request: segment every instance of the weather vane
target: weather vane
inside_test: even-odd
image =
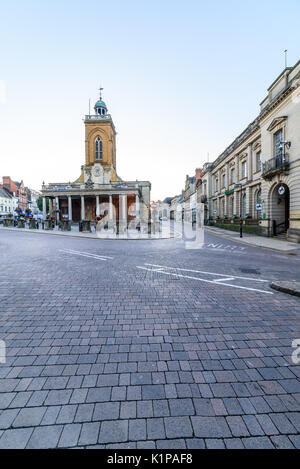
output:
[[[100,100],[102,100],[102,90],[105,88],[101,87],[101,84],[99,89],[100,93]]]

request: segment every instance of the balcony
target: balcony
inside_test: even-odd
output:
[[[104,121],[111,121],[111,115],[109,114],[104,115],[100,115],[96,114],[97,115],[85,115],[85,117],[84,121],[87,122]]]
[[[262,164],[262,176],[264,179],[268,179],[272,178],[275,174],[280,173],[286,172],[289,168],[289,159],[287,154],[283,154],[272,158],[263,163]]]

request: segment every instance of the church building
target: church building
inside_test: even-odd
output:
[[[149,181],[124,181],[117,175],[116,160],[116,130],[112,119],[102,98],[100,88],[100,97],[94,107],[94,114],[86,115],[84,120],[85,130],[85,163],[81,168],[81,173],[78,179],[72,183],[57,183],[43,184],[42,188],[44,220],[46,216],[46,197],[49,198],[49,209],[50,215],[55,214],[57,222],[65,219],[73,222],[90,221],[95,221],[97,217],[106,216],[111,228],[116,222],[123,230],[129,227],[134,228],[138,222],[141,227],[148,224],[150,213],[150,195],[151,185]]]

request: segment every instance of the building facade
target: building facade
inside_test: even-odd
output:
[[[10,193],[13,198],[13,201],[14,205],[13,210],[18,207],[22,209],[22,211],[25,211],[27,207],[27,193],[23,180],[21,182],[13,181],[12,181],[10,176],[3,176],[2,180],[2,184],[1,187],[6,189]]]
[[[261,102],[259,115],[244,131],[213,163],[206,163],[203,168],[202,175],[202,182],[197,191],[197,201],[205,205],[204,214],[205,220],[212,219],[228,219],[236,217],[241,217],[256,220],[262,234],[268,236],[286,232],[288,240],[300,242],[300,60],[295,66],[286,68],[270,86],[266,98]]]
[[[50,214],[55,213],[58,220],[67,219],[74,222],[86,220],[93,221],[99,216],[108,215],[108,224],[112,225],[118,221],[124,227],[138,223],[147,223],[150,215],[150,195],[151,185],[149,181],[124,181],[117,175],[116,162],[116,130],[112,119],[108,112],[100,94],[100,98],[94,106],[95,113],[91,115],[86,115],[84,120],[85,130],[85,163],[81,168],[81,176],[72,183],[54,183],[42,185],[43,207],[44,216],[46,216],[46,196],[50,200]]]
[[[38,200],[41,196],[41,193],[38,191],[26,187],[27,199],[27,208],[31,210],[31,211],[34,216],[38,216],[40,215],[40,211],[38,205]]]
[[[12,194],[7,190],[4,188],[0,188],[0,216],[5,216],[9,214],[13,214],[14,210],[14,198]]]

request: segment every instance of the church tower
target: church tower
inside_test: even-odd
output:
[[[85,164],[83,168],[85,175],[84,180],[91,177],[93,182],[104,184],[119,180],[116,171],[116,131],[111,117],[108,113],[106,104],[102,99],[102,88],[100,88],[100,96],[94,107],[94,114],[86,115],[84,120],[85,128]]]

